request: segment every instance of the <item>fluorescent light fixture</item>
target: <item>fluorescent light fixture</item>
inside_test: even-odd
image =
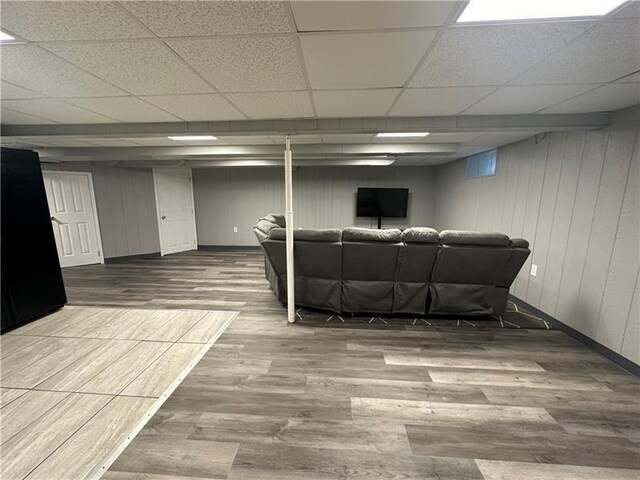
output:
[[[558,18],[593,17],[605,15],[627,0],[471,0],[457,21],[458,23],[537,19]]]
[[[377,138],[413,138],[426,137],[430,132],[381,132],[376,135]]]
[[[0,31],[0,42],[11,41],[16,39],[13,36],[9,35],[4,32]]]
[[[216,137],[212,135],[185,135],[183,136],[169,136],[168,138],[172,140],[179,141],[200,141],[213,140],[217,140],[217,137]]]

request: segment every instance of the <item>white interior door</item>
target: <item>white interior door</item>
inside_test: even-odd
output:
[[[197,249],[197,243],[191,170],[186,168],[161,167],[163,168],[154,168],[154,179],[159,228],[161,255],[164,255]]]
[[[44,171],[43,175],[48,203],[61,268],[89,264],[104,263],[91,174],[87,172],[70,172]]]

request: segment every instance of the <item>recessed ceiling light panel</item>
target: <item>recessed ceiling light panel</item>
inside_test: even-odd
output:
[[[560,18],[593,17],[605,15],[627,0],[471,0],[457,21],[458,23],[537,19]]]
[[[377,138],[416,138],[428,136],[428,132],[381,132],[376,135]]]
[[[0,31],[0,42],[6,42],[15,40],[15,38],[13,36],[9,35],[4,32]]]
[[[217,140],[217,137],[216,137],[212,135],[185,135],[183,136],[169,136],[168,138],[172,140],[179,141],[200,141],[213,140]]]

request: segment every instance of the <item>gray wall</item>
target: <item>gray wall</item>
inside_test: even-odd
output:
[[[88,171],[92,173],[98,215],[105,258],[109,258],[149,253],[155,253],[160,251],[152,171],[151,169],[107,167],[90,166],[71,163],[55,164],[43,164],[43,169],[51,169],[73,171]]]
[[[357,226],[371,227],[373,221],[355,217],[356,193],[358,187],[406,187],[410,189],[408,219],[383,219],[383,227],[429,226],[434,224],[436,196],[434,178],[435,169],[420,167],[342,167],[326,168],[306,167],[294,170],[294,220],[297,227],[318,228]],[[194,170],[193,174],[198,240],[199,245],[257,245],[252,229],[256,219],[272,212],[283,212],[284,185],[283,170],[271,168],[223,168]],[[238,226],[238,233],[233,233],[233,226]]]
[[[636,106],[614,113],[609,129],[590,132],[559,132],[533,138],[499,148],[496,176],[472,179],[465,178],[465,161],[459,161],[438,167],[436,178],[438,192],[437,225],[440,230],[446,228],[501,231],[531,241],[532,254],[512,288],[513,294],[635,362],[640,364],[639,293],[638,275],[640,268],[638,148],[639,139],[640,107]],[[537,277],[529,276],[531,262],[538,266]]]

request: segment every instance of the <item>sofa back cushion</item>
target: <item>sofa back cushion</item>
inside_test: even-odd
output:
[[[444,245],[465,245],[488,246],[501,246],[505,247],[509,245],[510,240],[508,236],[504,234],[495,232],[482,232],[459,230],[443,230],[439,235],[440,243]]]
[[[276,224],[277,226],[282,228],[286,227],[286,219],[284,215],[280,214],[274,214],[272,213],[265,216],[264,219]]]
[[[412,227],[406,229],[402,231],[402,241],[405,243],[420,243],[439,244],[439,236],[438,232],[434,229],[427,227]]]
[[[372,242],[393,243],[402,242],[402,232],[398,229],[373,229],[351,227],[343,229],[342,233],[342,242]]]
[[[342,233],[340,229],[296,229],[294,232],[294,241],[317,242],[341,242]],[[269,238],[275,240],[286,240],[286,229],[278,227],[269,231]]]
[[[275,223],[265,218],[260,218],[257,222],[254,228],[258,230],[267,235],[268,235],[271,230],[278,227],[279,226]]]
[[[388,241],[389,237],[400,238],[401,233],[398,231],[390,235],[381,235],[382,241],[372,241],[373,236],[366,233],[354,232],[347,233],[347,238],[361,238],[366,240],[361,242],[353,241],[345,241],[345,236],[343,231],[342,254],[342,307],[345,312],[372,312],[389,313],[393,312],[394,284],[399,253],[403,243]]]

